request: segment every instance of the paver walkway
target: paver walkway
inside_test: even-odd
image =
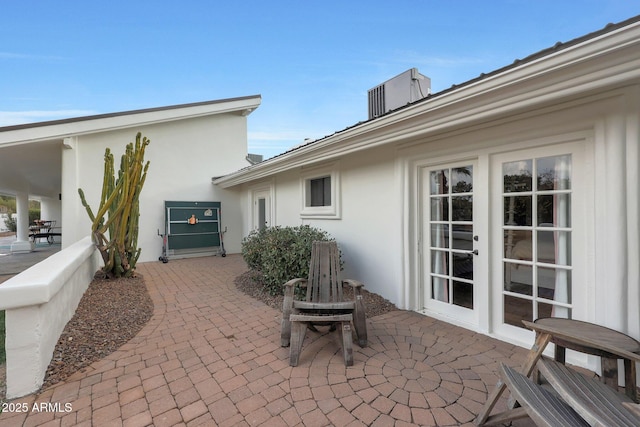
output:
[[[288,349],[279,347],[280,312],[237,291],[232,280],[246,269],[241,256],[232,255],[225,258],[209,257],[140,264],[138,270],[144,277],[155,306],[154,316],[137,336],[111,355],[39,394],[17,399],[12,404],[26,408],[27,413],[7,412],[0,414],[0,426],[193,426],[197,425],[250,426],[349,426],[470,425],[497,380],[496,374],[499,361],[519,366],[526,350],[412,312],[398,311],[368,319],[370,346],[364,349],[354,346],[354,367],[345,368],[342,358],[338,334],[308,332],[298,368],[288,366]],[[531,425],[527,419],[517,425]]]

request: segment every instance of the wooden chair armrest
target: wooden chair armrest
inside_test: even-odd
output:
[[[294,298],[294,290],[296,286],[306,287],[308,280],[301,278],[297,278],[287,281],[284,285],[284,302],[285,306],[287,305],[291,305]]]
[[[364,287],[364,285],[360,282],[356,280],[350,279],[342,279],[343,285],[346,284],[350,286],[355,289],[359,289]]]
[[[294,289],[296,285],[306,286],[307,282],[307,279],[298,278],[287,281],[284,285],[283,311],[281,334],[281,346],[286,347],[290,345],[291,329],[290,315],[291,315],[293,311]]]
[[[367,345],[368,336],[366,322],[366,311],[362,289],[365,287],[361,282],[351,279],[342,280],[343,285],[347,284],[352,287],[354,296],[354,305],[355,303],[353,321],[360,347],[366,347]]]
[[[308,280],[303,278],[296,278],[288,281],[283,285],[285,288],[285,292],[287,288],[292,288],[297,285],[304,286],[302,287],[307,286],[307,284]]]

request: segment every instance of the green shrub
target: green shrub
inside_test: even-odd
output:
[[[244,260],[250,269],[255,270],[261,270],[262,264],[262,249],[266,236],[268,228],[261,229],[252,231],[248,236],[243,239],[242,244],[241,252]]]
[[[334,240],[328,233],[322,230],[308,226],[300,226],[298,227],[272,227],[252,232],[242,241],[242,254],[245,261],[250,268],[261,272],[264,288],[272,295],[283,294],[283,283],[293,278],[307,278],[312,245],[312,241],[330,241]]]
[[[7,218],[5,221],[5,223],[10,232],[16,232],[17,230],[17,220],[11,215],[14,214],[10,211],[9,210]]]
[[[17,231],[17,220],[12,217],[13,212],[9,209],[7,221],[6,219],[5,223],[10,231],[15,232]],[[29,215],[28,213],[29,221],[29,225],[32,225],[34,222],[34,220],[40,219],[40,209],[29,209]]]
[[[41,219],[40,217],[41,213],[40,209],[34,209],[30,208],[29,211],[28,218],[29,216],[29,225],[33,224],[35,220],[37,220]]]

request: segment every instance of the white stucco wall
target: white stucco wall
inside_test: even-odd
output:
[[[101,261],[99,254],[91,240],[87,237],[6,281],[0,288],[0,310],[6,310],[7,397],[14,398],[35,392],[42,385],[57,342],[66,324],[73,316],[82,296],[89,285]]]
[[[8,225],[6,223],[9,219],[9,213],[1,213],[0,216],[0,231],[9,231]],[[12,214],[12,216],[15,221],[16,214]]]
[[[127,143],[133,142],[138,131],[151,140],[151,144],[146,148],[145,159],[151,162],[140,200],[140,226],[138,246],[142,248],[140,261],[154,261],[161,254],[162,242],[156,230],[164,230],[164,200],[204,201],[222,201],[222,228],[227,227],[225,238],[225,249],[230,253],[239,252],[242,233],[242,219],[238,194],[217,188],[211,184],[212,176],[223,175],[247,166],[247,148],[246,117],[239,114],[220,114],[214,116],[184,120],[83,136],[65,142],[69,148],[63,149],[63,224],[74,224],[74,227],[65,227],[64,246],[68,246],[86,235],[90,229],[89,219],[77,193],[79,187],[83,189],[89,204],[95,212],[98,207],[103,177],[104,154],[105,148],[109,147],[114,155],[116,174]]]
[[[509,335],[495,329],[495,319],[499,316],[501,284],[495,282],[500,273],[501,247],[501,194],[492,171],[501,164],[493,159],[510,152],[543,157],[560,149],[576,149],[574,172],[576,197],[574,206],[573,287],[575,308],[572,317],[608,326],[640,339],[640,288],[638,271],[640,264],[638,213],[640,209],[638,173],[640,137],[640,86],[628,86],[603,94],[594,94],[571,104],[542,105],[539,109],[519,113],[509,112],[467,127],[420,138],[401,140],[394,144],[327,159],[323,163],[337,163],[340,175],[341,214],[339,219],[303,219],[300,214],[302,203],[301,180],[306,168],[298,168],[272,175],[261,183],[273,185],[275,219],[271,223],[283,226],[309,224],[329,231],[340,242],[346,262],[345,276],[363,281],[367,289],[380,294],[404,308],[419,309],[420,305],[415,291],[419,278],[417,239],[420,229],[418,214],[420,201],[417,171],[420,165],[472,161],[478,164],[475,197],[479,197],[478,220],[480,276],[476,278],[478,314],[464,326],[528,346],[531,332]],[[249,189],[260,184],[254,181],[243,186],[245,197]]]
[[[340,178],[340,219],[309,219],[301,217],[302,204],[301,177],[306,172],[298,169],[278,175],[275,180],[274,224],[284,226],[310,225],[327,231],[337,240],[342,250],[345,263],[344,277],[362,281],[368,290],[381,294],[397,304],[401,298],[401,240],[397,238],[401,230],[401,198],[396,190],[397,186],[394,158],[396,148],[385,147],[341,159],[336,165]],[[244,218],[250,218],[248,212]],[[247,226],[244,233],[248,233]]]
[[[401,214],[401,198],[396,190],[397,186],[394,169],[395,148],[385,147],[357,155],[347,156],[338,163],[340,175],[341,220],[327,220],[317,219],[305,220],[304,223],[325,229],[335,236],[342,248],[345,264],[345,277],[359,280],[366,284],[366,289],[383,295],[396,304],[401,301],[402,284],[400,280],[402,254],[400,250]],[[301,203],[301,196],[298,190],[298,202]]]

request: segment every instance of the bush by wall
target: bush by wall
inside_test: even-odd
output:
[[[330,241],[335,240],[325,231],[308,226],[299,226],[297,227],[272,227],[252,232],[242,241],[242,254],[245,261],[250,268],[261,272],[265,290],[269,291],[271,295],[283,294],[283,284],[293,278],[306,278],[308,274],[312,243],[314,241]]]
[[[9,231],[14,232],[18,231],[17,230],[17,219],[12,216],[12,212],[10,210],[9,212],[6,219],[5,220],[5,224]]]
[[[9,231],[16,232],[17,230],[17,219],[12,216],[13,213],[10,209],[5,220],[5,224]],[[40,219],[40,215],[41,213],[40,209],[34,209],[30,208],[28,216],[29,218],[29,225],[33,224],[35,220]]]
[[[40,209],[36,209],[30,208],[29,211],[29,225],[31,225],[33,224],[35,220],[39,220],[41,215],[41,213]]]

